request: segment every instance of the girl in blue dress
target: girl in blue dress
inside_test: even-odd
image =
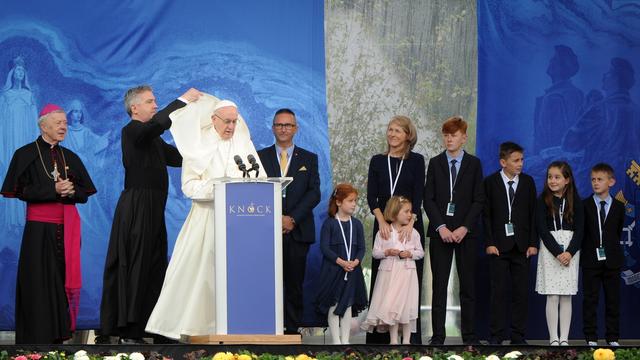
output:
[[[326,316],[332,338],[333,344],[348,344],[350,332],[352,316],[355,316],[367,306],[367,296],[361,263],[365,253],[365,243],[362,223],[352,216],[356,208],[357,191],[351,184],[338,184],[335,189],[329,201],[328,217],[322,225],[320,245],[323,256],[323,261],[319,277],[318,292],[315,303],[316,311]]]

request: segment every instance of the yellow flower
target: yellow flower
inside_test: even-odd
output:
[[[615,360],[615,353],[610,349],[604,349],[600,348],[596,350],[595,350],[593,354],[593,356],[594,360]]]
[[[213,360],[232,360],[234,359],[234,355],[232,353],[228,352],[218,352],[213,356]]]
[[[293,356],[287,356],[286,355],[285,360],[295,360]]]
[[[252,360],[252,357],[249,355],[246,354],[242,354],[237,357],[238,360]]]
[[[295,360],[310,360],[310,358],[305,354],[301,354],[297,356],[296,356]]]

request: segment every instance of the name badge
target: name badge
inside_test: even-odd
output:
[[[604,247],[598,247],[596,250],[597,255],[597,259],[598,261],[602,261],[606,260],[606,256]]]
[[[455,210],[455,204],[451,202],[447,204],[447,207],[446,216],[454,216]]]
[[[563,244],[559,244],[559,246],[561,250],[562,253],[565,252],[565,246]]]
[[[514,225],[511,223],[506,223],[505,226],[505,233],[507,237],[516,235],[515,234],[514,229]]]

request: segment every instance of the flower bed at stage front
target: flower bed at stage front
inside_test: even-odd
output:
[[[466,360],[501,360],[508,359],[531,360],[635,360],[640,359],[640,348],[621,348],[614,351],[610,349],[601,349],[580,351],[573,349],[548,351],[542,349],[522,352],[516,351],[488,354],[481,354],[476,348],[460,353],[437,351],[415,352],[411,353],[398,351],[378,352],[365,353],[348,350],[341,352],[323,352],[293,355],[278,355],[266,353],[259,354],[243,351],[237,353],[221,352],[210,354],[203,350],[188,353],[184,355],[184,360],[343,360]],[[18,354],[11,355],[4,351],[0,352],[0,360],[174,360],[156,352],[147,352],[90,354],[82,350],[72,354],[56,351],[41,353],[22,351]]]

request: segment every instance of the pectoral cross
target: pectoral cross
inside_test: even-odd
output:
[[[60,173],[57,168],[57,164],[55,162],[54,164],[54,168],[52,172],[51,173],[53,177],[54,182],[57,182],[59,178],[60,174]]]

